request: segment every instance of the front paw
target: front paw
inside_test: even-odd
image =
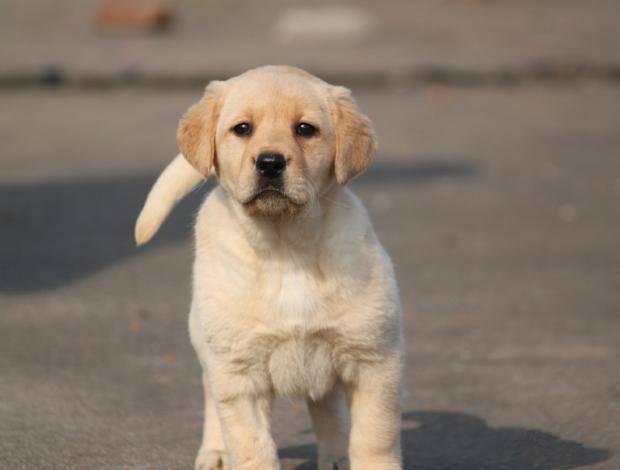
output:
[[[225,450],[205,450],[201,449],[195,461],[195,470],[230,470],[230,460]]]
[[[398,459],[392,458],[386,459],[353,459],[351,462],[351,468],[354,470],[403,470],[402,465]]]

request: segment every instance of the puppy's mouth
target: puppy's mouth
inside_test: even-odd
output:
[[[276,199],[285,199],[293,202],[289,196],[283,189],[275,186],[265,186],[267,187],[260,188],[247,200],[244,203],[245,205],[254,203],[259,200]]]
[[[257,189],[243,204],[246,210],[252,215],[278,216],[281,215],[293,215],[299,213],[304,206],[304,203],[297,200],[280,187],[271,185],[268,185]]]

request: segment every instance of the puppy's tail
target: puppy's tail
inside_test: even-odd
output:
[[[178,154],[159,176],[148,195],[144,205],[137,219],[134,233],[137,246],[147,243],[155,234],[175,205],[179,201],[200,183],[204,180],[203,176],[194,169],[186,160],[182,154]]]

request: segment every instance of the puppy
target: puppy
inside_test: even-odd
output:
[[[305,397],[318,440],[318,469],[401,470],[399,405],[402,361],[401,309],[392,264],[377,239],[363,205],[345,185],[368,166],[376,151],[376,139],[369,119],[360,112],[347,88],[332,86],[297,68],[269,66],[252,70],[226,81],[211,82],[202,98],[182,117],[177,135],[181,152],[160,176],[151,191],[135,226],[138,245],[150,240],[176,202],[209,175],[216,174],[219,184],[205,200],[196,219],[193,297],[189,319],[190,337],[203,369],[205,412],[203,441],[196,460],[196,469],[274,470],[279,468],[276,446],[270,435],[270,411],[274,395]]]

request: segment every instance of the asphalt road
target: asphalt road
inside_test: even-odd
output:
[[[618,469],[620,464],[620,87],[581,81],[573,84],[480,89],[435,87],[408,90],[360,91],[356,96],[376,124],[382,148],[374,167],[353,185],[370,209],[377,232],[396,263],[405,311],[407,347],[403,438],[406,469],[504,470]],[[4,469],[190,469],[200,441],[201,395],[199,368],[189,343],[186,325],[191,257],[190,227],[201,193],[185,200],[151,246],[137,250],[132,243],[133,220],[154,177],[175,151],[174,132],[179,115],[200,93],[126,90],[96,93],[44,90],[0,93],[0,467]],[[289,465],[309,470],[316,449],[302,403],[283,399],[275,412],[274,430],[282,457]]]

